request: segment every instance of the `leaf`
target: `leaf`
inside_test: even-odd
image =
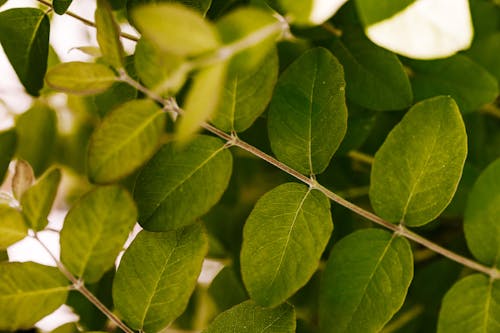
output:
[[[401,222],[409,226],[417,226],[425,224],[437,217],[446,207],[450,202],[458,185],[467,153],[467,139],[464,125],[456,103],[450,97],[440,96],[423,101],[414,105],[407,113],[400,123],[391,131],[383,144],[375,155],[371,173],[370,200],[374,210],[379,216],[393,223]]]
[[[17,75],[28,93],[33,96],[38,96],[40,90],[43,86],[43,80],[47,67],[47,63],[49,44],[49,37],[50,25],[48,16],[41,9],[31,8],[15,8],[4,11],[0,13],[0,42],[4,51],[7,56]]]
[[[212,281],[208,289],[208,292],[219,311],[224,311],[248,299],[248,297],[240,277],[234,266],[226,266],[218,273]],[[231,289],[231,293],[227,291]]]
[[[413,97],[410,82],[401,63],[396,55],[375,45],[366,38],[361,30],[351,28],[344,31],[341,38],[334,38],[329,48],[342,64],[346,75],[346,93],[348,98],[356,103],[369,109],[383,111],[404,109],[411,104]]]
[[[483,68],[464,55],[456,55],[447,59],[428,61],[411,61],[408,63],[414,73],[412,80],[412,85],[416,100],[418,101],[439,95],[449,95],[455,99],[462,113],[468,112],[476,110],[485,104],[494,101],[499,92],[497,80]]]
[[[11,129],[0,132],[0,184],[2,184],[5,178],[5,176],[8,170],[9,165],[14,156],[16,150],[17,144],[17,135],[15,129]]]
[[[379,332],[403,304],[408,289],[413,276],[413,261],[411,248],[408,240],[378,229],[363,229],[350,234],[338,242],[333,248],[324,271],[320,291],[320,327],[322,332]]]
[[[203,69],[194,77],[192,85],[186,97],[183,108],[184,112],[177,127],[177,139],[183,144],[193,137],[194,133],[200,129],[202,124],[211,117],[219,105],[226,76],[226,63],[220,63]]]
[[[160,3],[158,4],[150,4],[134,8],[131,14],[134,23],[143,36],[165,52],[183,56],[195,56],[213,50],[219,46],[219,38],[213,25],[203,19],[202,15],[194,10],[175,3]]]
[[[468,247],[474,256],[486,265],[500,267],[500,240],[498,236],[500,233],[500,227],[498,221],[500,218],[500,187],[500,159],[492,163],[482,172],[469,193],[464,216],[464,231]]]
[[[106,271],[112,267],[117,256],[121,250],[130,232],[136,221],[137,212],[133,201],[127,191],[117,186],[108,186],[97,188],[86,194],[71,208],[66,217],[63,228],[60,233],[61,249],[61,260],[68,270],[88,283],[92,283],[98,281]]]
[[[24,218],[28,226],[35,231],[41,231],[47,226],[48,222],[47,217],[50,212],[57,193],[58,186],[61,180],[61,173],[60,169],[53,169],[46,173],[31,187],[26,190],[22,196],[20,201]]]
[[[320,25],[326,21],[337,12],[337,10],[348,0],[309,0],[305,1],[287,0],[279,0],[280,5],[290,18],[289,19],[292,23],[300,25]]]
[[[269,138],[272,150],[281,161],[302,173],[307,175],[320,173],[325,170],[346,132],[347,120],[347,112],[344,93],[345,85],[342,67],[338,61],[324,48],[316,48],[306,52],[283,72],[278,81],[270,106],[268,117],[268,124]]]
[[[292,306],[288,304],[283,304],[275,308],[263,308],[251,301],[246,301],[224,312],[215,318],[208,328],[203,331],[203,333],[224,333],[228,332],[251,333],[258,333],[262,332],[271,333],[290,333],[295,332],[296,325],[295,312]]]
[[[498,320],[498,313],[500,313],[500,281],[496,280],[490,280],[485,275],[475,274],[466,277],[459,281],[448,291],[443,300],[439,316],[438,327],[437,333],[493,333],[500,331],[500,324]]]
[[[107,183],[114,182],[130,174],[150,158],[159,145],[160,138],[164,131],[166,119],[165,114],[153,101],[146,99],[142,100],[134,100],[121,105],[107,116],[93,134],[89,143],[88,158],[88,173],[91,181],[97,183]]]
[[[0,250],[0,263],[3,262],[9,261],[9,259],[8,255],[7,250]]]
[[[473,30],[468,1],[464,0],[445,1],[441,2],[431,1],[399,0],[388,1],[386,5],[380,6],[379,1],[369,0],[356,0],[357,8],[364,25],[367,36],[376,44],[399,54],[416,59],[429,59],[449,57],[458,51],[469,48],[473,37]]]
[[[31,187],[33,183],[35,178],[33,170],[30,164],[23,160],[18,160],[16,163],[15,172],[12,181],[12,190],[13,194],[16,199],[20,200],[27,189]]]
[[[497,79],[497,83],[500,82],[500,64],[497,60],[496,55],[500,54],[500,32],[496,32],[496,33],[482,39],[472,44],[472,47],[467,51],[467,55],[473,60],[486,69],[491,74]],[[472,78],[476,79],[478,76],[473,76]]]
[[[14,208],[8,206],[4,204],[0,204],[0,250],[6,249],[6,248],[22,239],[27,236],[27,229],[24,223],[23,218],[19,211]]]
[[[124,254],[116,275],[113,286],[113,298],[116,308],[131,328],[149,333],[159,332],[182,313],[186,308],[189,298],[195,287],[208,246],[207,238],[201,225],[193,225],[164,233],[141,231]]]
[[[192,223],[199,217],[204,214],[220,199],[228,184],[232,169],[232,155],[226,148],[223,142],[216,138],[200,135],[181,148],[174,142],[164,145],[141,171],[137,178],[134,191],[134,195],[139,211],[139,222],[146,230],[155,231],[165,231],[175,229]]]
[[[67,10],[68,9],[72,2],[72,0],[53,0],[53,2],[52,4],[55,12],[60,15],[63,15]]]
[[[97,40],[103,55],[103,61],[116,69],[122,69],[124,66],[124,51],[120,39],[120,29],[114,18],[111,6],[110,5],[107,0],[97,0],[97,8],[95,12],[95,21],[97,32]]]
[[[299,289],[306,284],[317,268],[322,253],[326,246],[333,228],[330,212],[330,202],[321,192],[312,190],[303,185],[294,183],[286,183],[270,191],[260,198],[246,221],[243,233],[243,241],[240,260],[243,280],[251,298],[261,306],[272,307],[282,303]]]
[[[0,263],[0,330],[14,331],[20,329],[30,329],[34,324],[47,315],[51,313],[64,303],[70,287],[69,283],[66,279],[56,268],[45,266],[31,262],[20,263],[16,262],[8,263]]]
[[[114,83],[118,80],[114,72],[108,67],[104,65],[96,63],[72,62],[66,62],[53,67],[47,72],[46,79],[48,86],[56,90],[79,95],[97,94],[106,90]]]
[[[57,117],[55,111],[46,105],[39,103],[35,103],[31,108],[19,116],[16,120],[16,129],[18,137],[17,151],[16,155],[20,158],[26,160],[32,167],[36,176],[41,175],[50,164],[55,146],[57,127]]]
[[[129,12],[135,7],[142,4],[161,3],[179,3],[196,10],[205,15],[208,11],[213,0],[127,0],[127,8]]]
[[[272,50],[260,65],[255,68],[255,71],[246,72],[238,71],[229,71],[228,76],[225,82],[220,103],[212,119],[212,123],[222,130],[228,132],[232,131],[241,132],[249,128],[254,122],[265,110],[271,98],[278,75],[278,59],[276,49]]]

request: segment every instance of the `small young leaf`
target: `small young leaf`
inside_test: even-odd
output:
[[[348,0],[304,0],[300,1],[292,0],[278,0],[281,6],[288,16],[290,16],[291,23],[302,25],[320,25],[326,21],[337,12],[337,10]]]
[[[220,199],[228,184],[232,169],[232,155],[224,146],[223,142],[213,137],[200,135],[183,147],[174,142],[164,145],[141,171],[137,178],[134,191],[134,196],[139,209],[139,223],[146,229],[152,231],[165,231],[170,230],[193,223],[197,218],[204,214]]]
[[[131,328],[149,333],[155,333],[160,331],[181,314],[187,306],[189,298],[194,289],[208,245],[207,239],[200,225],[193,225],[164,233],[141,231],[124,254],[116,275],[113,285],[113,298],[116,308],[123,318]]]
[[[72,62],[63,63],[53,67],[47,72],[46,79],[47,84],[53,89],[69,93],[83,95],[100,93],[108,89],[113,83],[117,82],[117,78],[114,72],[108,67],[104,65],[96,63]]]
[[[49,35],[50,25],[48,16],[41,9],[31,8],[13,8],[0,13],[0,42],[4,51],[27,92],[33,96],[38,96],[40,90],[43,86],[43,80],[47,67],[47,62],[49,46]]]
[[[184,6],[174,3],[162,3],[158,4],[152,4],[136,7],[131,13],[133,21],[142,35],[158,47],[165,52],[183,56],[194,56],[213,50],[219,46],[219,38],[213,25],[207,21],[203,19],[202,15],[195,11]]]
[[[122,69],[124,66],[124,51],[119,37],[120,29],[114,18],[111,6],[110,5],[107,0],[97,0],[97,8],[95,12],[95,21],[97,32],[97,40],[103,55],[103,61],[116,69]]]
[[[416,101],[439,95],[450,95],[456,102],[462,113],[478,110],[484,104],[494,101],[499,92],[497,80],[482,67],[477,64],[465,55],[456,55],[446,59],[427,61],[409,61],[408,64],[414,73],[412,77],[412,85]]]
[[[500,179],[500,160],[499,158],[484,170],[477,180],[469,194],[464,217],[464,231],[468,246],[473,255],[479,260],[485,264],[500,267],[500,240],[498,236],[500,233],[500,226],[498,222],[500,218]]]
[[[193,134],[201,128],[201,124],[210,118],[217,108],[221,98],[224,84],[226,77],[226,63],[221,63],[203,69],[194,77],[193,82],[188,93],[183,107],[184,111],[183,115],[180,119],[177,129],[177,138],[182,144],[192,138]]]
[[[53,0],[53,7],[56,14],[63,15],[67,10],[71,4],[72,2],[72,0]]]
[[[223,93],[220,104],[212,120],[217,127],[227,132],[231,131],[242,132],[249,128],[257,118],[266,108],[271,98],[278,74],[278,58],[276,50],[273,48],[263,62],[252,71],[246,72],[230,70],[224,86]]]
[[[51,210],[61,178],[61,171],[58,169],[53,169],[42,176],[37,182],[37,183],[25,191],[21,198],[20,202],[22,207],[22,211],[27,225],[32,229],[36,231],[39,231],[44,229],[48,223],[47,217]]]
[[[8,169],[10,163],[14,156],[16,150],[17,144],[17,135],[15,129],[11,129],[1,132],[0,133],[0,185],[2,184]]]
[[[66,278],[55,267],[50,267],[31,262],[20,263],[16,262],[10,263],[5,262],[0,264],[0,330],[14,331],[21,329],[30,329],[38,321],[55,310],[65,302],[70,286]]]
[[[492,333],[500,331],[500,323],[497,316],[500,312],[500,280],[490,280],[486,276],[479,274],[474,274],[463,279],[458,282],[448,291],[443,300],[439,316],[438,327],[437,333]]]
[[[429,222],[435,218],[444,210],[451,200],[459,182],[467,153],[467,139],[464,125],[457,105],[451,97],[440,96],[423,101],[414,105],[408,112],[402,120],[389,134],[385,141],[376,154],[371,173],[370,200],[376,213],[390,222],[402,222],[410,226],[418,226]]]
[[[128,175],[150,158],[158,146],[160,138],[164,130],[166,118],[164,112],[151,100],[146,99],[142,100],[133,100],[122,105],[108,115],[93,134],[90,140],[88,154],[88,173],[91,181],[97,183],[108,183],[116,181]]]
[[[287,183],[277,187],[260,198],[247,220],[243,232],[243,241],[241,253],[241,270],[244,283],[252,299],[262,306],[271,307],[282,303],[300,288],[306,284],[317,268],[321,255],[325,248],[333,228],[331,217],[329,200],[320,192],[309,189],[304,185],[293,183]]]
[[[14,208],[8,206],[4,204],[0,204],[0,250],[6,249],[6,248],[22,239],[27,236],[27,228],[25,224],[22,216],[20,212]]]
[[[322,333],[332,332],[338,333],[379,332],[403,304],[409,286],[413,276],[413,261],[411,248],[408,240],[378,229],[364,229],[353,233],[339,241],[333,248],[329,258],[322,278],[320,294],[320,325]]]
[[[82,197],[71,209],[66,216],[63,228],[60,234],[61,250],[61,260],[68,270],[75,275],[82,278],[85,282],[92,283],[98,281],[106,271],[112,267],[117,256],[121,250],[130,232],[136,221],[137,211],[134,203],[128,192],[117,186],[108,186],[106,187],[99,187]]]
[[[12,193],[16,199],[20,200],[27,189],[31,187],[35,179],[34,173],[32,168],[30,164],[23,160],[18,160],[16,163],[15,172],[12,181]]]
[[[398,110],[406,108],[411,104],[413,97],[410,82],[401,63],[396,55],[379,47],[368,40],[360,29],[351,28],[344,31],[341,38],[335,38],[329,48],[342,64],[346,75],[346,94],[349,99],[360,105],[373,110]]]
[[[258,333],[262,332],[271,333],[290,333],[295,332],[296,326],[295,312],[292,306],[288,304],[283,304],[274,308],[263,308],[249,300],[242,303],[228,310],[217,316],[208,328],[203,331],[203,333],[225,333],[229,332],[248,333]]]
[[[269,138],[272,150],[281,161],[304,174],[318,174],[325,170],[345,134],[347,125],[347,111],[344,92],[345,84],[342,66],[330,52],[322,48],[316,48],[306,52],[284,71],[279,79],[272,99],[268,116],[268,122]]]

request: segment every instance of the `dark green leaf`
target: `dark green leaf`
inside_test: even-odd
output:
[[[135,239],[125,253],[119,266],[113,286],[113,298],[115,306],[124,319],[131,328],[149,333],[159,332],[183,312],[194,289],[208,245],[206,236],[200,225],[193,225],[163,233],[142,231]]]
[[[306,284],[317,268],[321,255],[325,248],[333,228],[330,212],[330,202],[321,192],[312,190],[303,185],[294,183],[288,183],[279,186],[260,198],[245,224],[241,254],[241,269],[243,280],[251,298],[263,306],[275,306],[282,303],[300,288]]]
[[[6,249],[9,246],[17,242],[27,236],[27,228],[25,224],[22,216],[20,212],[14,208],[8,206],[4,204],[0,204],[0,250]]]
[[[347,132],[338,150],[338,154],[347,154],[351,150],[357,150],[367,139],[375,125],[378,113],[348,102],[348,117]]]
[[[202,332],[205,333],[225,333],[229,332],[248,333],[258,333],[262,332],[271,333],[290,333],[295,332],[296,323],[294,310],[292,306],[288,304],[283,304],[275,308],[263,308],[251,301],[246,301],[228,310],[217,316],[210,326]]]
[[[122,105],[108,115],[92,135],[89,145],[88,160],[88,172],[90,180],[97,183],[109,183],[121,179],[135,170],[151,157],[158,146],[160,138],[164,130],[166,118],[164,112],[153,101],[146,99],[142,100],[133,100]]]
[[[500,160],[499,158],[484,170],[478,178],[468,196],[464,219],[464,231],[468,246],[473,255],[482,262],[488,265],[500,266],[500,240],[498,236],[500,233],[500,226],[498,222],[500,218],[500,179]]]
[[[453,99],[442,96],[423,101],[413,106],[398,125],[392,130],[376,154],[371,173],[370,200],[376,213],[383,218],[394,223],[401,222],[407,225],[414,226],[422,225],[429,222],[438,216],[450,202],[455,192],[460,179],[467,152],[467,139],[464,125],[459,110]]]
[[[276,49],[272,50],[260,65],[255,68],[255,71],[246,72],[230,70],[226,79],[220,104],[212,120],[217,127],[227,132],[234,131],[239,132],[244,131],[250,127],[256,119],[266,108],[271,98],[278,74],[278,59]]]
[[[353,233],[339,241],[333,248],[323,276],[320,295],[320,326],[322,332],[354,332],[379,332],[403,304],[409,286],[413,276],[413,260],[411,248],[408,240],[378,229],[365,229]]]
[[[0,250],[0,263],[2,262],[9,261],[9,257],[7,251],[5,250]]]
[[[57,193],[58,186],[61,179],[61,171],[58,169],[54,169],[44,174],[32,187],[31,187],[25,191],[21,198],[20,203],[22,207],[22,211],[27,225],[32,229],[36,231],[39,231],[44,229],[48,223],[47,217],[50,212]]]
[[[348,98],[360,105],[370,109],[383,111],[404,109],[411,104],[413,97],[410,82],[401,63],[396,55],[379,47],[368,40],[360,29],[351,28],[344,31],[341,38],[334,39],[329,48],[342,64],[346,75],[346,93]]]
[[[174,142],[168,144],[161,148],[141,171],[137,179],[134,192],[134,196],[139,209],[139,222],[145,229],[153,231],[165,231],[193,223],[197,218],[204,214],[220,199],[228,184],[232,168],[232,158],[231,154],[220,140],[209,136],[198,136],[184,147],[180,147]]]
[[[226,266],[219,272],[210,285],[208,291],[212,299],[215,303],[218,311],[224,311],[248,299],[248,297],[240,277],[233,266]]]
[[[8,167],[15,153],[17,144],[17,135],[15,129],[12,129],[0,132],[0,185],[2,184],[5,178],[6,172],[7,174]]]
[[[120,29],[116,21],[115,21],[111,7],[107,0],[97,0],[97,8],[95,14],[95,21],[97,32],[97,40],[103,55],[103,61],[116,69],[122,69],[124,66],[124,51],[119,37]]]
[[[416,0],[393,0],[389,1],[367,0],[355,0],[356,4],[358,13],[365,26],[368,26],[378,22],[389,18],[393,16],[407,7]]]
[[[496,33],[486,37],[478,41],[473,43],[472,47],[467,51],[467,55],[473,60],[486,69],[491,74],[496,77],[498,83],[500,80],[500,63],[497,58],[500,53],[500,32],[496,32]]]
[[[63,15],[67,10],[71,4],[72,2],[72,0],[53,0],[52,4],[55,12],[60,15]]]
[[[484,275],[474,274],[463,279],[456,283],[448,292],[444,298],[440,312],[437,333],[492,333],[500,331],[500,323],[497,316],[500,312],[500,281],[490,279]]]
[[[316,48],[306,52],[288,68],[279,78],[271,103],[268,118],[269,137],[273,151],[281,161],[304,174],[317,174],[325,170],[346,132],[347,120],[347,111],[344,92],[345,84],[342,66],[330,52],[322,48]]]
[[[45,266],[31,262],[19,263],[5,263],[0,263],[0,329],[12,331],[19,329],[29,329],[38,321],[55,310],[65,302],[67,294],[70,288],[69,283],[66,279],[56,268]]]
[[[23,85],[28,93],[34,96],[39,96],[39,90],[43,87],[43,80],[47,67],[47,63],[49,44],[49,35],[50,25],[48,16],[41,9],[31,8],[15,8],[4,11],[0,13],[0,41],[4,51]]]
[[[113,71],[108,67],[102,64],[95,63],[73,62],[69,62],[67,63],[63,63],[53,67],[47,72],[46,81],[51,88],[68,93],[83,95],[100,93],[106,90],[114,84],[118,79]]]
[[[116,186],[108,186],[106,187],[99,187],[82,197],[71,209],[67,214],[61,234],[61,259],[63,263],[70,272],[90,283],[98,281],[107,270],[112,267],[117,256],[121,250],[130,232],[136,221],[137,212],[133,200],[125,190]]]

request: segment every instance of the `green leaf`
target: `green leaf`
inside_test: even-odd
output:
[[[322,332],[354,332],[379,332],[403,304],[408,289],[413,276],[413,261],[411,248],[409,243],[406,239],[379,229],[364,229],[353,233],[339,241],[333,248],[329,258],[322,278],[320,294],[320,326]]]
[[[254,122],[265,110],[271,98],[278,75],[278,58],[276,48],[272,50],[260,65],[256,67],[254,71],[247,72],[230,70],[223,89],[221,101],[211,122],[219,128],[227,132],[233,131],[242,132],[249,128]]]
[[[294,308],[288,304],[283,304],[274,308],[263,308],[251,301],[246,301],[228,310],[217,316],[208,328],[203,331],[203,333],[224,333],[228,332],[251,333],[258,333],[262,332],[271,333],[290,333],[295,332],[296,324]]]
[[[103,55],[103,61],[116,69],[122,69],[124,66],[124,51],[120,39],[120,29],[114,18],[111,6],[110,5],[107,0],[97,0],[97,8],[95,12],[95,21],[97,32],[97,40]]]
[[[226,266],[217,274],[211,283],[208,292],[217,307],[217,310],[224,311],[248,299],[248,297],[240,277],[234,266]],[[232,292],[228,292],[229,289]]]
[[[127,8],[130,13],[131,9],[139,5],[145,4],[160,3],[179,3],[196,10],[205,15],[211,6],[212,0],[127,0]]]
[[[53,67],[47,72],[46,79],[48,86],[56,90],[79,95],[95,94],[103,92],[113,85],[118,79],[113,71],[105,65],[96,63],[72,62],[63,63]]]
[[[66,217],[63,228],[60,234],[61,240],[61,260],[69,271],[86,282],[91,283],[98,281],[106,271],[112,267],[117,256],[121,250],[130,232],[136,221],[137,212],[133,201],[127,191],[117,186],[108,186],[97,188],[84,196],[71,208]]]
[[[326,21],[337,12],[337,10],[348,0],[308,0],[304,1],[288,0],[278,0],[279,3],[284,11],[286,12],[288,20],[295,24],[302,25],[320,25]]]
[[[306,52],[284,71],[279,79],[272,99],[268,116],[268,122],[269,138],[272,150],[281,161],[302,173],[307,175],[320,173],[325,170],[346,132],[347,122],[347,111],[344,92],[345,84],[342,66],[330,52],[322,48],[316,48]]]
[[[219,38],[213,25],[204,19],[202,15],[194,10],[175,3],[161,3],[157,4],[152,4],[136,7],[131,13],[133,21],[142,35],[153,43],[160,49],[167,53],[171,53],[182,56],[194,56],[213,50],[219,46]]]
[[[23,160],[17,160],[15,168],[15,172],[12,179],[12,193],[16,199],[20,200],[27,189],[31,187],[35,179],[34,173],[32,168],[30,164]]]
[[[383,144],[375,155],[371,173],[370,198],[373,208],[378,215],[387,220],[394,223],[401,222],[410,226],[418,226],[429,222],[438,216],[450,202],[458,185],[467,153],[467,139],[464,125],[456,103],[450,97],[440,96],[420,102],[413,106],[398,125],[391,131]]]
[[[411,4],[415,2],[415,0],[393,0],[389,1],[367,0],[355,0],[356,5],[358,14],[364,25],[368,26],[391,17],[398,13],[407,7]]]
[[[464,55],[456,55],[446,59],[427,61],[410,61],[408,64],[414,73],[412,77],[412,85],[416,101],[439,95],[449,95],[455,99],[462,113],[473,111],[485,104],[494,101],[499,92],[498,84],[496,79],[482,67],[477,64]]]
[[[406,108],[411,104],[413,97],[410,82],[398,57],[393,53],[379,47],[368,40],[360,29],[353,28],[344,30],[341,38],[334,38],[329,48],[342,64],[346,75],[346,94],[349,99],[360,105],[373,110],[398,110]]]
[[[49,37],[50,25],[48,16],[41,9],[31,8],[15,8],[4,11],[0,13],[0,42],[4,51],[13,67],[16,73],[27,92],[33,96],[38,96],[40,90],[43,86],[43,80],[47,67],[47,63],[49,44]]]
[[[333,228],[330,212],[330,202],[321,192],[312,190],[303,185],[294,183],[286,183],[270,191],[260,198],[247,220],[243,232],[243,242],[241,252],[241,270],[244,283],[252,299],[262,306],[271,307],[282,303],[299,289],[306,284],[317,268],[322,253],[326,246]]]
[[[0,263],[3,262],[9,261],[9,257],[7,251],[8,250],[0,250]]]
[[[4,131],[0,132],[0,186],[3,182],[6,174],[8,170],[9,165],[14,156],[16,150],[17,144],[17,135],[15,129],[11,129]]]
[[[485,264],[490,265],[500,266],[500,240],[498,236],[500,233],[500,226],[498,222],[500,218],[500,179],[500,159],[492,163],[482,172],[469,193],[464,218],[464,231],[468,246],[473,255],[479,260]]]
[[[99,183],[107,183],[114,182],[130,174],[150,158],[159,145],[160,138],[164,131],[166,119],[165,114],[153,101],[145,99],[143,100],[133,100],[122,105],[110,113],[103,121],[93,134],[89,143],[88,160],[88,174],[92,182]]]
[[[223,142],[216,138],[200,135],[183,147],[174,142],[164,145],[141,171],[137,178],[134,194],[139,210],[139,223],[146,229],[152,231],[166,231],[193,223],[196,219],[207,212],[220,199],[228,184],[232,169],[232,155],[226,148]]]
[[[208,246],[208,241],[201,225],[192,225],[183,228],[164,233],[141,231],[124,254],[116,275],[113,286],[113,298],[116,308],[123,318],[131,328],[149,333],[159,332],[182,313],[187,306],[189,298],[195,287]]]
[[[20,329],[28,329],[41,319],[55,310],[60,306],[64,304],[69,288],[69,283],[66,279],[56,268],[45,266],[31,262],[19,263],[18,262],[8,263],[0,263],[0,330],[14,331]]]
[[[473,43],[471,48],[467,51],[467,55],[473,60],[486,69],[491,74],[496,77],[498,83],[500,80],[500,64],[497,60],[497,57],[500,52],[500,32],[496,32],[496,33],[486,37],[478,41]],[[476,79],[476,76],[473,77]]]
[[[72,2],[72,0],[53,0],[52,4],[55,12],[57,13],[55,14],[63,15],[67,10],[71,4]]]
[[[36,231],[40,231],[44,229],[48,223],[47,217],[50,212],[57,193],[58,186],[61,180],[61,171],[58,169],[54,169],[44,174],[32,187],[31,187],[25,191],[21,198],[20,203],[22,207],[22,211],[27,225],[32,229]]]
[[[15,243],[27,236],[27,227],[25,226],[23,218],[20,212],[14,208],[8,206],[4,204],[0,204],[0,250],[6,249],[6,248]]]
[[[177,139],[183,144],[193,137],[193,134],[200,129],[202,124],[211,117],[218,107],[222,94],[224,84],[226,77],[226,63],[220,63],[203,69],[194,77],[192,85],[186,97],[183,109],[184,111],[183,115],[180,119],[177,128]]]
[[[463,279],[458,282],[448,291],[443,300],[439,316],[438,327],[437,333],[492,333],[500,331],[500,323],[497,316],[500,312],[500,280],[491,280],[486,276],[478,274],[474,274]]]
[[[52,108],[40,103],[36,103],[31,108],[19,116],[16,120],[16,129],[18,137],[17,154],[18,158],[26,160],[32,167],[36,176],[41,175],[50,164],[55,146],[56,135],[57,131],[57,117],[55,112]]]

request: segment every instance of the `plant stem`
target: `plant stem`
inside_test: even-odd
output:
[[[369,155],[355,150],[352,150],[347,153],[347,156],[356,161],[358,161],[367,164],[372,165],[374,160],[374,157]]]
[[[91,292],[86,288],[82,280],[77,279],[74,275],[69,272],[65,266],[60,262],[50,250],[39,238],[36,233],[32,237],[39,242],[39,243],[45,250],[50,256],[55,263],[58,268],[61,272],[72,284],[73,288],[79,292],[85,297],[114,323],[122,330],[127,333],[136,333],[126,325],[109,309]]]

